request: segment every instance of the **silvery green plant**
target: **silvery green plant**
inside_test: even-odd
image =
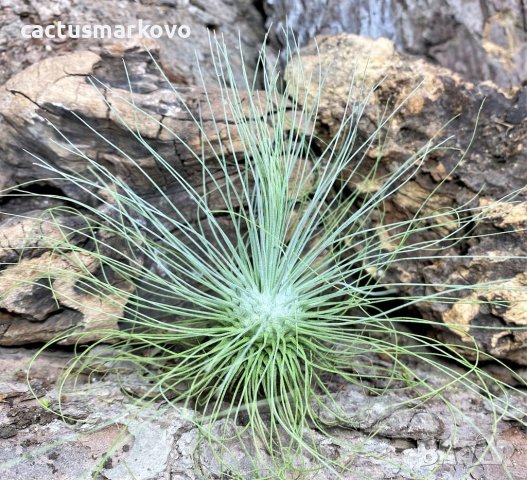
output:
[[[77,290],[123,307],[120,330],[99,330],[100,340],[82,347],[86,335],[72,330],[51,343],[75,336],[80,344],[66,375],[125,362],[150,381],[148,398],[194,408],[196,425],[224,463],[227,446],[236,438],[253,462],[248,478],[276,478],[316,465],[349,479],[344,460],[327,458],[307,433],[313,429],[331,436],[330,418],[346,421],[344,410],[335,399],[335,385],[349,383],[359,386],[365,394],[381,394],[399,389],[413,392],[412,403],[442,397],[446,389],[457,383],[491,400],[497,422],[504,412],[521,418],[503,394],[509,389],[455,349],[411,330],[412,324],[431,324],[427,320],[407,317],[407,308],[422,302],[454,302],[465,292],[488,288],[492,285],[437,285],[436,293],[397,298],[395,286],[371,277],[368,272],[386,270],[415,256],[423,260],[445,255],[448,247],[467,236],[467,226],[485,217],[486,211],[468,204],[432,214],[422,213],[393,225],[382,222],[383,204],[413,177],[431,152],[445,147],[448,141],[431,140],[387,176],[378,176],[378,163],[367,156],[370,146],[380,147],[391,120],[401,105],[385,115],[368,138],[359,138],[359,124],[376,86],[364,86],[361,71],[351,80],[345,115],[336,134],[327,142],[317,136],[320,97],[327,72],[319,71],[317,96],[303,89],[304,82],[283,84],[279,64],[271,64],[263,48],[260,60],[263,89],[257,90],[258,80],[245,76],[245,83],[237,82],[230,66],[230,52],[220,40],[211,40],[218,85],[203,85],[206,100],[199,113],[183,103],[203,141],[199,147],[187,145],[178,133],[159,123],[200,165],[202,182],[193,185],[143,138],[137,127],[142,121],[157,121],[153,115],[135,105],[133,91],[121,100],[136,113],[133,123],[108,104],[138,145],[149,153],[165,176],[185,191],[196,215],[188,216],[134,158],[79,117],[81,121],[143,176],[152,193],[163,200],[163,208],[137,192],[112,170],[91,158],[63,135],[59,144],[91,166],[86,174],[57,168],[43,159],[36,160],[52,175],[92,196],[86,204],[67,197],[67,206],[52,207],[44,217],[62,232],[61,238],[48,238],[48,248],[68,258],[68,269],[51,265],[42,274],[53,291],[53,279],[74,273]],[[411,366],[416,361],[449,379],[444,388],[430,383]],[[214,112],[210,92],[218,90],[224,109],[221,116]],[[86,220],[75,228],[60,219],[75,214]],[[431,235],[429,240],[411,240],[426,231],[448,231],[448,235]],[[356,181],[378,185],[375,189],[349,190]],[[384,250],[382,235],[388,233],[394,249]],[[293,45],[286,53],[290,61],[300,55]],[[183,102],[178,89],[167,81],[175,98]],[[101,344],[112,344],[111,354],[106,358]],[[213,125],[213,135],[203,126],[205,116]],[[242,154],[236,153],[235,142],[242,142]],[[475,343],[471,357],[480,355]]]

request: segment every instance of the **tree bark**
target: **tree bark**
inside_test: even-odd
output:
[[[211,61],[209,31],[224,36],[228,43],[237,45],[239,40],[245,56],[246,66],[249,75],[254,74],[257,50],[264,37],[263,17],[251,0],[226,1],[222,0],[145,0],[129,2],[68,0],[3,0],[0,9],[0,85],[25,68],[44,59],[80,50],[89,50],[98,54],[111,51],[117,54],[138,45],[146,45],[153,49],[158,48],[164,70],[173,81],[182,84],[200,84],[202,75],[207,82],[215,79],[215,69]],[[23,38],[21,30],[24,26],[35,25],[45,27],[58,23],[68,26],[85,25],[92,27],[96,25],[135,27],[130,38],[107,38]],[[145,25],[189,26],[191,34],[188,38],[180,38],[177,34],[171,38],[166,34],[156,40],[152,38],[143,40],[139,37],[139,20]],[[233,58],[233,68],[238,79],[242,78],[240,58]],[[197,69],[196,57],[200,62],[201,72]]]
[[[3,480],[31,478],[74,480],[89,477],[99,467],[100,478],[150,480],[174,479],[191,480],[231,476],[233,470],[243,478],[254,478],[251,461],[247,459],[247,446],[242,447],[234,436],[228,444],[228,452],[222,459],[226,464],[222,469],[218,461],[218,452],[209,447],[192,421],[193,411],[183,407],[152,406],[142,410],[131,396],[124,396],[120,388],[125,384],[131,394],[139,395],[150,386],[122,366],[119,376],[110,373],[92,382],[84,375],[78,376],[76,388],[68,386],[62,393],[61,412],[68,422],[42,408],[28,388],[24,378],[33,350],[0,348],[0,456]],[[523,429],[508,421],[501,421],[494,430],[492,410],[477,393],[461,387],[451,388],[442,394],[462,410],[462,415],[448,409],[441,401],[431,400],[424,404],[412,403],[410,390],[369,397],[358,385],[340,383],[329,387],[337,390],[335,401],[346,414],[348,419],[326,418],[328,426],[324,433],[309,429],[305,432],[306,438],[314,438],[323,449],[349,468],[345,478],[392,479],[410,480],[417,478],[455,478],[470,475],[474,478],[526,478],[527,463],[522,453],[527,447],[527,435]],[[47,350],[31,368],[31,384],[37,396],[54,409],[58,408],[56,383],[72,354]],[[273,462],[263,445],[256,458],[272,471]],[[323,468],[315,473],[317,480],[335,479],[334,470]],[[451,377],[437,372],[431,381],[435,387],[451,382]],[[418,374],[423,378],[429,375],[426,367],[417,365]],[[316,467],[306,454],[304,465]],[[224,428],[220,420],[217,428]]]
[[[346,32],[374,38],[384,37],[393,41],[399,51],[423,57],[432,62],[461,74],[468,80],[475,82],[490,80],[503,87],[516,86],[527,80],[527,4],[524,0],[487,1],[471,0],[313,0],[308,2],[299,0],[265,0],[265,9],[268,16],[267,24],[271,27],[274,34],[273,45],[277,47],[282,45],[282,30],[287,22],[301,44],[305,45],[318,34],[326,35]]]
[[[62,204],[44,196],[38,202],[38,194],[57,194],[94,206],[94,196],[74,184],[57,179],[32,156],[36,155],[53,167],[90,177],[89,162],[74,151],[78,146],[88,158],[95,159],[121,178],[138,193],[163,210],[166,202],[153,186],[161,187],[188,219],[194,218],[196,206],[182,186],[159,166],[149,151],[134,138],[123,121],[127,122],[198,191],[203,188],[201,164],[190,151],[200,152],[214,172],[214,150],[243,157],[243,147],[233,132],[230,138],[224,134],[226,123],[233,120],[225,117],[223,99],[219,90],[209,89],[207,93],[198,87],[179,87],[182,98],[178,99],[151,59],[149,52],[134,47],[124,52],[125,71],[121,52],[100,55],[90,52],[79,52],[44,60],[16,75],[0,88],[0,117],[5,123],[0,135],[0,191],[27,182],[38,181],[38,187],[30,187],[37,196],[5,198],[0,210],[0,260],[5,267],[0,273],[0,310],[5,313],[0,331],[0,345],[17,345],[46,341],[73,327],[83,331],[117,328],[130,286],[122,285],[122,295],[102,301],[80,292],[75,287],[80,268],[97,269],[91,259],[83,266],[53,253],[53,242],[60,241],[61,229],[50,224],[45,208]],[[65,227],[84,221],[73,216],[58,220]],[[63,268],[62,279],[54,279],[54,269]],[[220,196],[208,198],[221,210]],[[194,119],[201,116],[204,132],[200,131]],[[210,143],[202,152],[202,138],[207,138]],[[131,102],[148,113],[138,114]],[[87,124],[109,140],[103,141]],[[86,334],[81,341],[92,341],[94,337]],[[76,342],[76,338],[65,338],[62,343]],[[224,172],[216,166],[219,180]],[[59,293],[57,297],[51,294],[51,286]],[[215,191],[212,184],[207,186],[209,193]],[[116,237],[105,242],[120,242]],[[132,79],[131,87],[127,83],[128,78]],[[136,167],[127,157],[136,161]],[[188,112],[182,102],[190,107]]]
[[[478,348],[497,357],[527,365],[527,278],[525,274],[527,263],[527,154],[525,148],[527,140],[527,86],[507,92],[488,82],[473,84],[448,70],[396,52],[393,44],[385,39],[373,40],[349,34],[323,37],[303,50],[300,58],[289,65],[285,78],[305,80],[305,85],[315,96],[318,91],[318,71],[331,71],[324,84],[319,107],[320,129],[329,139],[334,136],[344,118],[351,77],[364,79],[366,91],[375,88],[359,126],[359,138],[368,139],[385,112],[400,107],[390,122],[389,133],[382,145],[369,151],[370,165],[380,157],[379,175],[387,175],[435,137],[438,142],[448,139],[447,148],[432,151],[416,175],[383,204],[382,224],[390,224],[411,219],[417,214],[424,216],[469,204],[487,209],[483,219],[474,216],[474,230],[466,232],[466,238],[446,252],[454,257],[442,257],[435,260],[401,259],[388,268],[372,273],[386,283],[402,283],[400,295],[413,295],[434,292],[412,286],[413,282],[428,284],[469,285],[496,282],[490,290],[473,293],[465,292],[456,304],[422,303],[417,305],[420,314],[430,319],[458,325],[442,330],[442,339],[472,348],[475,337]],[[411,238],[411,242],[439,239],[450,232],[437,228]],[[387,249],[396,248],[397,243],[387,233],[383,243]],[[467,305],[466,300],[486,300],[487,305]],[[302,67],[302,77],[294,72]],[[359,187],[352,180],[350,188]]]

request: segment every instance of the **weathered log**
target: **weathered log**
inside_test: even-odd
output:
[[[377,89],[361,123],[361,136],[368,136],[390,98],[393,105],[402,100],[422,81],[422,86],[398,112],[391,123],[391,134],[383,146],[382,170],[386,172],[411,155],[447,123],[442,135],[454,137],[452,146],[464,152],[470,142],[482,101],[486,99],[476,138],[465,159],[426,207],[428,212],[461,204],[482,190],[481,202],[489,204],[524,186],[527,181],[523,145],[525,138],[525,88],[507,94],[490,84],[472,85],[448,70],[431,66],[425,62],[398,55],[388,40],[372,41],[349,35],[320,39],[320,56],[308,48],[303,53],[304,79],[322,62],[325,69],[331,66],[333,73],[327,81],[320,111],[321,125],[330,138],[340,124],[352,71],[358,57],[369,60],[366,81],[373,85],[388,77]],[[56,145],[64,140],[48,126],[49,121],[82,148],[86,155],[106,164],[137,190],[162,206],[145,177],[109,145],[93,134],[69,113],[75,112],[107,136],[142,166],[148,173],[183,208],[193,208],[181,186],[169,183],[148,152],[130,139],[130,133],[122,124],[121,119],[133,120],[132,107],[125,102],[131,99],[121,59],[114,55],[99,56],[86,52],[43,61],[10,80],[0,90],[0,113],[8,125],[0,134],[0,147],[4,187],[9,187],[23,181],[42,178],[42,168],[34,164],[33,158],[17,146],[26,146],[58,168],[75,168],[75,172],[86,173],[87,162]],[[505,325],[503,330],[480,330],[476,336],[481,347],[495,355],[525,363],[523,335],[507,330],[506,325],[525,325],[523,310],[518,307],[524,299],[506,287],[522,287],[525,262],[517,259],[489,262],[465,259],[445,262],[405,262],[385,273],[385,281],[460,283],[460,277],[468,284],[503,279],[503,288],[494,291],[510,307],[492,312],[462,310],[466,317],[456,316],[456,323],[465,323],[469,332],[471,322],[490,322],[492,327]],[[178,102],[144,52],[132,51],[126,59],[133,86],[135,104],[149,112],[155,120],[143,117],[137,126],[142,136],[195,186],[201,183],[200,166],[180,141],[176,141],[159,123],[175,131],[182,141],[196,148],[201,145],[202,137],[190,115]],[[449,150],[436,150],[430,157],[420,173],[385,205],[385,221],[398,221],[413,216],[428,194],[457,164],[460,156]],[[489,236],[460,243],[460,250],[473,255],[525,255],[522,207],[497,203],[494,214],[475,232],[517,229],[506,236]],[[224,113],[220,96],[210,92],[211,107],[199,89],[191,87],[181,93],[193,112],[203,117],[206,137],[228,152],[240,154],[244,147],[237,141],[227,142],[220,127],[208,121],[208,113],[220,119]],[[92,197],[73,185],[49,180],[49,185],[61,189],[71,198],[90,202]],[[430,318],[452,321],[453,311],[445,307],[421,305],[421,312]],[[91,74],[114,88],[108,89],[100,85],[96,88],[88,82]],[[24,309],[17,311],[12,301],[5,309],[26,316]],[[458,342],[468,341],[468,334],[453,333]],[[401,293],[416,293],[402,287]],[[205,159],[213,154],[205,150]],[[115,110],[109,108],[105,100],[110,102]],[[68,310],[60,314],[72,315]]]
[[[132,286],[116,278],[109,279],[112,285],[118,289],[115,294],[98,295],[77,282],[87,272],[96,273],[100,267],[95,258],[81,251],[60,248],[65,241],[79,247],[86,245],[86,239],[79,232],[87,227],[89,220],[81,215],[56,213],[52,215],[44,210],[31,210],[7,215],[0,228],[0,289],[2,293],[0,297],[0,336],[2,345],[20,345],[48,341],[67,331],[83,332],[82,343],[98,339],[99,335],[88,333],[97,330],[117,329]],[[123,251],[124,247],[116,238],[105,238],[106,243],[113,244]],[[59,343],[74,343],[76,339],[66,338]]]
[[[471,298],[494,302],[496,307],[458,302],[453,308],[447,304],[419,304],[418,309],[428,318],[461,325],[441,334],[448,339],[472,347],[473,336],[481,349],[495,356],[527,364],[527,332],[513,327],[527,327],[527,233],[526,191],[527,179],[527,87],[521,87],[507,93],[489,82],[474,85],[448,70],[396,52],[393,44],[387,39],[372,40],[349,34],[342,34],[332,37],[319,37],[317,44],[303,48],[301,58],[289,64],[285,78],[305,80],[307,89],[318,90],[317,71],[331,71],[321,93],[320,115],[321,129],[330,138],[337,130],[344,116],[350,81],[355,70],[359,79],[363,78],[368,89],[377,85],[359,125],[359,136],[366,139],[373,132],[388,104],[392,108],[404,102],[390,122],[389,134],[381,146],[368,151],[372,162],[380,156],[379,174],[388,173],[435,137],[439,140],[450,138],[447,148],[432,151],[417,174],[383,205],[384,223],[413,219],[415,214],[428,215],[464,205],[469,199],[489,209],[466,239],[450,249],[449,254],[457,257],[423,261],[409,260],[397,262],[388,269],[372,273],[386,282],[464,284],[499,282],[489,291],[473,293]],[[402,294],[427,293],[412,287],[399,287]],[[440,228],[430,233],[438,238],[445,234]],[[390,249],[390,237],[386,233],[385,247]],[[294,73],[298,68],[303,68],[303,77]],[[437,191],[427,202],[427,196],[440,185]],[[475,330],[476,325],[491,328]],[[415,241],[428,239],[417,236]]]
[[[172,80],[181,84],[200,84],[201,76],[196,64],[196,53],[199,58],[203,76],[208,82],[215,77],[215,70],[211,60],[208,31],[213,31],[225,37],[229,43],[234,44],[241,40],[249,74],[253,73],[257,55],[257,49],[263,38],[264,32],[262,15],[250,0],[229,1],[215,0],[158,0],[128,3],[101,1],[65,0],[56,1],[42,0],[3,0],[0,9],[0,85],[17,73],[41,60],[75,51],[86,50],[99,54],[109,51],[121,52],[143,42],[138,35],[138,21],[142,21],[144,25],[176,26],[187,25],[191,33],[188,38],[180,38],[177,34],[172,38],[165,34],[157,40],[147,39],[146,45],[159,47],[161,61],[165,70]],[[131,38],[83,38],[24,38],[20,30],[25,26],[35,25],[44,27],[56,25],[59,21],[66,26],[84,25],[92,28],[96,25],[135,27]],[[233,59],[233,67],[236,77],[241,77],[241,65],[238,59]]]
[[[282,46],[283,30],[287,18],[288,25],[295,33],[301,45],[305,45],[318,34],[326,35],[346,32],[374,38],[384,37],[393,40],[399,51],[420,56],[461,74],[470,81],[490,80],[504,87],[516,86],[527,80],[527,7],[525,0],[484,1],[468,0],[312,0],[308,2],[299,0],[266,0],[264,4],[268,16],[267,23],[274,31],[273,46]]]
[[[94,53],[82,52],[45,60],[17,75],[0,88],[0,114],[6,126],[0,135],[2,189],[28,181],[46,178],[50,174],[31,157],[35,153],[55,167],[87,175],[89,164],[73,152],[60,147],[66,141],[50,126],[49,121],[67,137],[82,145],[86,155],[106,164],[138,191],[160,204],[162,199],[156,197],[145,175],[112,146],[101,140],[81,121],[72,116],[74,112],[96,127],[139,164],[185,210],[193,207],[181,185],[171,184],[147,151],[131,139],[131,134],[121,121],[133,119],[133,108],[125,102],[132,99],[127,86],[126,74],[119,54],[100,57]],[[74,286],[81,266],[69,259],[70,253],[53,253],[53,243],[59,242],[64,228],[83,221],[73,218],[51,220],[42,210],[48,206],[44,200],[35,206],[35,197],[14,197],[3,206],[1,257],[4,268],[0,275],[0,284],[3,292],[0,308],[12,315],[3,319],[0,343],[10,345],[46,341],[75,326],[84,331],[106,328],[117,328],[117,322],[123,312],[123,297],[100,299],[79,292]],[[139,130],[142,136],[179,171],[198,186],[200,180],[199,167],[188,151],[161,129],[160,124],[177,131],[182,141],[197,147],[201,144],[201,135],[189,113],[182,108],[157,69],[150,62],[146,50],[141,55],[133,48],[125,57],[129,75],[134,76],[139,71],[144,72],[132,87],[140,92],[132,97],[137,106],[148,110],[156,120],[142,121]],[[43,190],[59,189],[71,198],[84,202],[94,201],[90,195],[71,184],[55,180],[39,182]],[[207,102],[199,88],[187,88],[185,100],[198,111]],[[90,75],[116,88],[96,87],[89,83]],[[97,268],[92,259],[86,258],[86,269]],[[209,137],[216,137],[215,126],[209,122]],[[87,334],[82,340],[89,341],[94,339]],[[222,106],[216,103],[217,115]],[[55,278],[55,273],[60,270],[60,278]],[[25,153],[20,146],[28,146]]]
[[[0,116],[6,125],[0,134],[0,189],[4,190],[26,182],[38,181],[37,193],[58,193],[85,205],[93,205],[94,197],[79,186],[50,174],[32,155],[37,155],[52,167],[90,178],[89,159],[97,160],[153,204],[170,214],[170,207],[156,188],[160,188],[189,220],[196,219],[196,207],[182,184],[166,173],[153,156],[132,134],[139,135],[199,192],[206,188],[209,202],[221,211],[223,199],[215,191],[212,177],[204,187],[201,161],[208,162],[208,168],[220,181],[224,172],[214,156],[220,149],[227,157],[238,154],[238,161],[243,161],[243,146],[234,129],[225,130],[232,119],[225,111],[221,91],[210,88],[206,92],[198,87],[178,87],[179,98],[151,60],[149,51],[133,48],[124,52],[125,70],[120,51],[99,56],[90,52],[80,52],[44,60],[16,75],[0,88]],[[93,273],[99,268],[93,260],[72,262],[72,252],[62,251],[58,254],[55,248],[65,230],[73,231],[76,223],[89,222],[90,215],[76,219],[71,215],[51,221],[43,209],[53,205],[53,200],[36,196],[5,197],[0,213],[0,260],[4,269],[0,271],[1,309],[13,316],[4,319],[0,333],[0,344],[15,345],[50,340],[60,333],[74,327],[83,332],[117,327],[130,286],[121,285],[122,294],[105,298],[95,296],[92,301],[76,287],[80,269],[87,268]],[[241,91],[240,100],[249,120],[248,96]],[[81,341],[91,341],[94,337],[84,333]],[[236,168],[233,164],[231,180],[236,183]],[[74,245],[87,239],[69,238]],[[64,338],[63,343],[72,343],[79,338]],[[119,242],[118,238],[109,238],[105,242]],[[79,145],[85,157],[74,150]],[[202,130],[195,124],[198,117],[201,122]],[[104,140],[97,134],[103,134],[110,142]]]

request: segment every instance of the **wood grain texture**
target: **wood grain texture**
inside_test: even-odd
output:
[[[265,0],[265,7],[268,17],[267,24],[274,31],[273,46],[281,45],[282,31],[287,19],[301,45],[305,45],[317,35],[335,34],[345,32],[375,38],[385,37],[393,41],[399,51],[415,55],[459,73],[468,80],[476,82],[490,80],[503,87],[516,86],[527,80],[527,5],[525,0],[486,1],[482,0],[320,0]]]

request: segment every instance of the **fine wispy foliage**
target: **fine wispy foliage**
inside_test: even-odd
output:
[[[232,55],[221,41],[211,40],[218,85],[203,85],[205,96],[199,111],[184,105],[202,139],[198,147],[186,144],[177,131],[159,124],[200,165],[201,181],[190,183],[169,158],[163,158],[140,133],[140,122],[158,120],[135,104],[133,90],[121,102],[136,113],[133,122],[111,104],[107,105],[130,133],[130,141],[147,150],[165,176],[187,194],[184,210],[134,158],[80,117],[76,118],[142,176],[159,202],[141,194],[108,167],[89,157],[65,136],[59,144],[90,165],[85,174],[55,167],[44,159],[36,159],[50,175],[71,184],[92,197],[89,203],[66,198],[68,204],[49,209],[42,218],[62,232],[38,244],[68,260],[59,265],[49,264],[39,275],[52,290],[54,278],[73,277],[77,291],[115,305],[120,329],[96,332],[100,340],[81,347],[84,333],[71,330],[55,341],[75,336],[80,342],[66,376],[121,364],[132,365],[149,383],[148,399],[195,408],[194,422],[232,478],[275,478],[323,467],[347,478],[347,457],[329,458],[309,432],[318,431],[330,436],[332,423],[347,416],[334,396],[338,385],[355,384],[366,394],[407,391],[413,405],[443,396],[444,391],[456,383],[490,400],[496,422],[504,415],[521,418],[504,395],[509,387],[478,367],[476,344],[469,355],[427,337],[412,326],[432,323],[408,314],[420,302],[452,304],[468,291],[485,290],[493,285],[437,285],[419,296],[396,296],[398,287],[370,275],[416,257],[435,259],[449,251],[448,261],[456,260],[450,249],[487,213],[468,204],[431,214],[424,206],[414,217],[391,225],[383,221],[383,204],[409,181],[433,151],[447,147],[448,141],[431,140],[384,177],[367,153],[373,145],[379,153],[391,119],[402,105],[384,114],[369,138],[359,138],[359,122],[376,86],[363,84],[363,71],[351,79],[346,111],[337,133],[327,142],[316,136],[320,97],[302,89],[306,82],[283,84],[279,64],[271,64],[262,48],[260,77],[237,82],[229,64]],[[249,459],[237,473],[230,463],[227,447],[236,439]],[[440,387],[416,372],[415,363],[450,380]],[[214,89],[224,109],[220,116],[209,95]],[[310,79],[323,92],[325,71]],[[74,215],[84,219],[73,226],[60,220]],[[292,45],[285,54],[291,62],[300,54]],[[183,102],[180,92],[166,80],[175,98]],[[384,248],[387,234],[393,248]],[[359,184],[376,188],[349,188]]]

